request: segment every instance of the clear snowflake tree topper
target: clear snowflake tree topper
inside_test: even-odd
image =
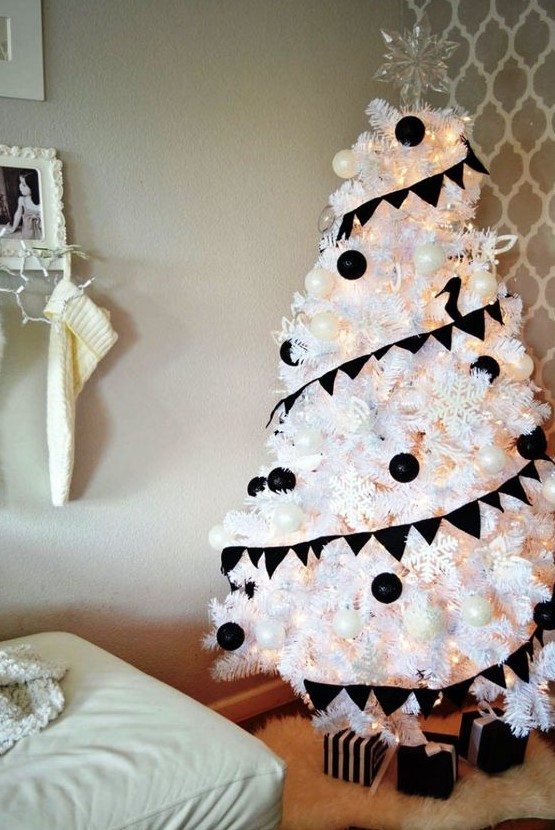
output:
[[[386,60],[373,76],[377,79],[388,82],[400,88],[401,104],[410,107],[419,107],[427,88],[439,92],[448,92],[447,61],[459,45],[431,33],[428,17],[424,14],[420,21],[414,25],[413,29],[400,34],[395,32],[389,33],[382,30],[382,35],[388,50],[384,56]]]

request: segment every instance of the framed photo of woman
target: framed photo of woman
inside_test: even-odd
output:
[[[63,213],[63,189],[62,166],[53,149],[10,147],[0,144],[0,263],[17,269],[22,257],[26,258],[25,269],[33,268],[33,259],[37,260],[35,267],[39,268],[38,258],[51,257],[53,252],[64,248],[66,243],[65,221]],[[29,256],[29,252],[35,253],[37,257]]]

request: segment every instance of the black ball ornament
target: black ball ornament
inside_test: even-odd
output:
[[[420,468],[419,463],[416,457],[409,453],[400,453],[392,458],[389,464],[389,471],[392,477],[396,480],[403,483],[409,482],[413,480],[417,477]]]
[[[337,264],[337,270],[342,277],[348,280],[356,280],[363,276],[367,268],[367,261],[365,256],[359,250],[349,250],[344,252],[338,257]]]
[[[247,488],[248,495],[255,497],[256,495],[264,490],[267,482],[265,477],[259,476],[255,477],[248,483]]]
[[[547,442],[545,434],[542,428],[538,426],[529,434],[521,434],[517,440],[516,446],[519,453],[523,458],[530,460],[542,458],[546,454],[547,446]]]
[[[395,130],[395,136],[398,142],[406,146],[414,147],[421,143],[425,135],[425,125],[417,116],[405,116],[398,121]]]
[[[402,582],[396,574],[384,572],[376,576],[372,582],[371,589],[373,596],[380,602],[387,604],[394,602],[401,596],[402,590]]]
[[[279,467],[273,469],[268,475],[268,487],[274,492],[285,492],[293,490],[296,484],[296,478],[293,472],[288,469]]]
[[[500,375],[500,367],[498,362],[493,357],[486,355],[482,355],[471,365],[471,369],[479,370],[488,374],[490,383],[491,383]]]
[[[223,649],[229,651],[233,651],[237,649],[243,644],[245,637],[245,633],[241,626],[233,622],[227,622],[219,627],[216,634],[218,645]]]
[[[536,625],[546,630],[551,630],[555,629],[555,604],[552,600],[545,602],[540,602],[534,607],[533,618]]]
[[[292,356],[292,348],[293,344],[289,340],[285,340],[282,344],[280,348],[280,357],[282,361],[286,364],[290,366],[297,366],[299,363],[299,359],[294,359]]]

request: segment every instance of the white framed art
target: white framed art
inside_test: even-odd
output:
[[[0,145],[0,263],[12,268],[17,266],[23,256],[29,251],[35,252],[37,260],[50,257],[52,253],[66,248],[66,229],[63,208],[63,188],[62,165],[54,149],[11,147]],[[26,264],[26,268],[33,267],[30,259]]]
[[[41,0],[0,0],[0,96],[36,100],[44,100],[44,83],[42,33],[42,17]]]

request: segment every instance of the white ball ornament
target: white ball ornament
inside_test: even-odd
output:
[[[501,448],[494,445],[487,445],[480,449],[476,457],[476,464],[482,472],[494,474],[500,472],[504,468],[507,461],[507,455]]]
[[[223,525],[217,525],[212,527],[208,535],[208,541],[211,547],[215,550],[221,550],[227,546],[231,545],[233,541],[232,538]]]
[[[357,160],[353,151],[349,149],[345,149],[338,152],[333,158],[332,165],[334,171],[339,178],[349,179],[356,175],[358,168]]]
[[[338,336],[340,328],[340,321],[332,312],[319,312],[313,316],[310,325],[310,331],[317,339],[324,340],[333,340]]]
[[[349,639],[356,637],[361,632],[363,625],[359,612],[354,609],[342,609],[335,614],[332,623],[333,630],[340,638]]]
[[[468,286],[469,290],[483,297],[488,297],[496,294],[498,285],[496,277],[491,272],[484,270],[476,270],[471,275],[468,281]]]
[[[413,256],[413,261],[418,273],[423,274],[430,274],[441,268],[446,259],[445,252],[441,246],[433,243],[428,243],[416,247]]]
[[[308,428],[297,431],[294,440],[295,448],[303,455],[318,453],[323,445],[323,434],[317,430]]]
[[[545,499],[551,504],[555,504],[555,474],[546,479],[543,483],[542,488],[542,494]]]
[[[272,518],[272,524],[277,531],[284,533],[291,533],[297,531],[303,524],[305,517],[304,511],[295,503],[284,503],[276,505]]]
[[[431,605],[428,609],[407,611],[404,616],[404,628],[414,639],[422,641],[427,641],[432,639],[442,633],[445,627],[445,614],[441,608]]]
[[[305,287],[308,293],[313,297],[319,298],[326,297],[331,291],[333,287],[335,279],[334,275],[328,270],[321,268],[314,268],[305,276]]]
[[[471,626],[478,627],[486,625],[490,622],[493,615],[493,610],[490,602],[487,598],[477,595],[466,597],[461,606],[461,613],[464,620]]]
[[[507,364],[505,367],[508,375],[514,380],[524,380],[529,378],[534,372],[534,363],[532,358],[529,355],[525,354],[516,360]]]
[[[285,628],[281,622],[274,620],[262,620],[255,624],[255,638],[258,645],[262,648],[275,650],[281,648],[285,641]]]

